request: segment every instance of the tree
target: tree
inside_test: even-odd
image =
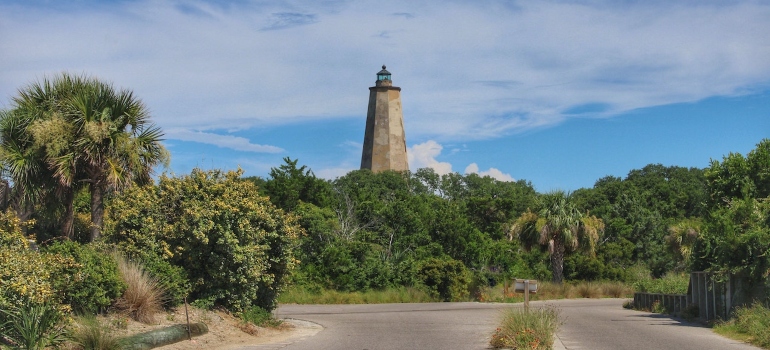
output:
[[[572,202],[570,195],[562,191],[554,191],[540,195],[537,199],[538,212],[526,211],[512,224],[509,239],[518,238],[527,249],[537,246],[545,247],[549,250],[554,283],[563,283],[563,271],[565,254],[581,249],[593,256],[599,236],[604,231],[604,225],[601,219],[590,215],[580,213]]]
[[[710,198],[710,214],[704,221],[702,235],[693,248],[693,268],[723,272],[742,274],[755,281],[763,281],[770,272],[770,139],[764,139],[745,157],[737,153],[731,153],[720,161],[712,160],[710,167],[705,172]]]
[[[128,90],[116,90],[112,85],[94,78],[63,73],[52,78],[33,83],[19,91],[19,95],[13,99],[15,106],[9,118],[2,123],[3,145],[3,160],[14,181],[22,186],[27,199],[41,200],[43,194],[56,193],[65,208],[61,228],[63,237],[72,237],[74,195],[81,184],[87,184],[91,194],[91,241],[100,237],[104,214],[104,197],[107,193],[124,188],[134,183],[147,183],[155,166],[166,161],[169,156],[161,144],[162,131],[151,122],[147,107]]]
[[[284,163],[277,168],[271,168],[270,173],[270,179],[264,183],[265,192],[269,195],[271,202],[277,206],[287,211],[294,211],[300,202],[311,203],[315,205],[322,206],[328,201],[331,193],[331,186],[326,181],[317,178],[311,170],[305,166],[298,167],[298,159],[292,160],[288,157],[284,157]]]

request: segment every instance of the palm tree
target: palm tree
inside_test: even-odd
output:
[[[73,157],[85,176],[82,180],[89,184],[91,195],[91,241],[98,239],[101,233],[104,214],[104,195],[112,191],[122,189],[132,184],[148,182],[155,166],[168,161],[168,154],[160,142],[163,135],[160,129],[150,122],[149,112],[143,103],[128,90],[116,91],[111,85],[91,79],[89,88],[74,95],[68,101],[66,111],[67,118],[78,131],[74,142],[77,153]],[[64,161],[60,169],[69,169]]]
[[[537,213],[529,210],[521,215],[513,224],[509,233],[509,239],[518,238],[527,250],[535,246],[547,247],[550,254],[550,260],[554,283],[562,284],[563,280],[563,263],[566,254],[580,249],[592,255],[595,255],[595,247],[599,237],[605,228],[601,219],[580,212],[571,202],[569,194],[562,191],[554,191],[540,195],[537,199]]]
[[[700,219],[694,218],[688,218],[680,221],[668,227],[669,235],[665,236],[666,243],[678,262],[677,268],[684,269],[690,263],[693,249],[702,231],[702,223]]]
[[[149,114],[145,106],[128,90],[116,91],[113,86],[93,78],[62,73],[50,80],[34,83],[20,90],[14,101],[15,107],[0,124],[0,134],[2,138],[0,157],[14,182],[23,188],[24,197],[31,201],[42,201],[46,194],[54,192],[65,209],[61,222],[62,236],[72,238],[74,217],[74,195],[80,186],[88,184],[91,194],[91,241],[100,237],[104,213],[104,198],[105,194],[137,182],[148,182],[155,166],[169,158],[161,143],[162,132],[149,121]]]
[[[69,184],[58,182],[49,164],[49,158],[54,154],[50,151],[67,146],[71,140],[68,134],[61,132],[60,128],[55,128],[58,124],[44,122],[52,119],[61,120],[60,101],[71,93],[76,82],[70,79],[63,79],[57,82],[46,80],[19,90],[19,96],[12,98],[15,106],[11,111],[4,112],[0,119],[0,159],[5,173],[9,176],[13,186],[11,201],[19,217],[25,220],[32,215],[33,210],[60,211],[63,204],[65,213],[61,222],[61,231],[64,236],[71,237],[73,224],[74,211],[72,206],[74,191]]]

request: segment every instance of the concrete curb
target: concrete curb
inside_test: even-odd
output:
[[[566,348],[558,336],[558,334],[554,336],[554,339],[553,350],[566,350]]]

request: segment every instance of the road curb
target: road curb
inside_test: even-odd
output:
[[[566,348],[558,336],[559,335],[555,335],[554,337],[553,350],[566,350]]]

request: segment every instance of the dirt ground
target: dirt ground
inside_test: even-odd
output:
[[[176,343],[156,348],[166,350],[205,349],[232,350],[243,346],[283,342],[288,340],[312,335],[321,330],[321,326],[304,321],[290,320],[284,321],[282,325],[276,328],[264,328],[251,325],[245,325],[238,319],[224,311],[209,311],[188,307],[189,323],[206,323],[209,333]],[[185,324],[187,320],[184,305],[169,312],[156,314],[154,324],[148,325],[133,321],[124,316],[112,315],[100,321],[115,330],[115,334],[120,337],[149,331],[177,324]]]

